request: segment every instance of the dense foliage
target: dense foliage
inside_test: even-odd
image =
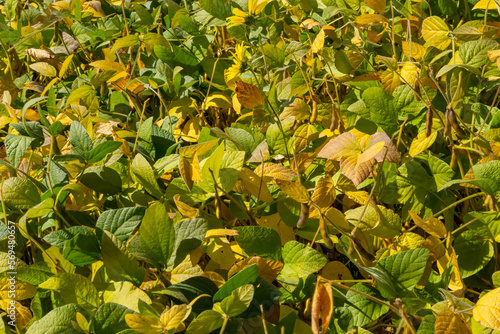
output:
[[[500,111],[497,107],[500,88],[500,3],[495,0],[466,1],[332,0],[247,0],[85,1],[39,1],[1,0],[0,5],[0,170],[1,176],[0,273],[0,333],[80,333],[370,333],[498,333],[500,329],[500,280],[498,243],[500,239]]]

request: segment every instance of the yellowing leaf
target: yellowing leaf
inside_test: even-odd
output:
[[[295,144],[295,152],[299,152],[301,151],[308,146],[310,142],[318,138],[319,136],[317,129],[312,125],[310,124],[303,124],[298,128],[294,134]]]
[[[257,105],[262,105],[264,101],[263,93],[256,86],[241,81],[237,81],[235,90],[238,100],[244,108],[253,109]]]
[[[482,325],[495,330],[500,330],[500,288],[496,288],[481,297],[478,301],[476,305],[473,310],[473,315],[474,319]]]
[[[423,57],[426,51],[426,48],[418,43],[414,42],[403,41],[402,44],[403,52],[408,59],[414,58],[417,62],[418,61]]]
[[[198,156],[199,156],[209,152],[217,145],[218,141],[218,139],[198,144],[187,146],[185,146],[179,149],[179,153],[180,155],[185,157],[186,158],[191,158],[196,152]]]
[[[213,238],[217,238],[229,236],[237,236],[239,235],[238,231],[230,229],[211,229],[209,230],[208,230],[205,236],[206,239]]]
[[[386,0],[364,0],[365,4],[369,6],[371,8],[376,12],[380,14],[382,14],[385,12],[386,4]]]
[[[190,315],[192,307],[189,305],[183,304],[181,305],[175,305],[168,309],[163,312],[160,318],[160,320],[163,325],[167,330],[171,330],[179,326]]]
[[[375,158],[382,150],[385,146],[385,142],[381,141],[377,142],[371,146],[360,155],[359,155],[357,163],[360,164],[371,160]]]
[[[416,225],[421,228],[426,232],[436,237],[440,238],[444,238],[447,236],[447,232],[446,228],[442,222],[436,218],[430,218],[425,221],[413,212],[409,211],[409,214],[413,220]]]
[[[277,185],[289,196],[296,201],[300,203],[308,203],[309,201],[309,196],[306,188],[302,185],[296,182],[292,182],[281,180],[276,180]]]
[[[75,54],[72,54],[66,58],[62,65],[60,70],[59,71],[59,77],[61,80],[66,73],[73,59],[74,55]]]
[[[311,49],[313,53],[317,53],[323,49],[325,40],[325,33],[324,29],[321,29],[315,38],[311,46]]]
[[[437,318],[435,324],[435,334],[448,334],[452,333],[457,334],[467,334],[472,332],[469,326],[461,316],[457,314],[450,310],[440,312]]]
[[[295,157],[291,160],[290,164],[290,168],[292,171],[301,173],[305,171],[307,167],[309,167],[312,163],[314,161],[315,155],[314,153],[300,153],[295,155]]]
[[[279,261],[270,259],[265,259],[257,256],[253,256],[255,257],[246,258],[234,264],[231,268],[228,273],[228,278],[239,272],[245,268],[253,264],[257,264],[259,271],[259,275],[263,278],[272,283],[276,278],[281,271],[283,267],[283,263]]]
[[[163,333],[162,325],[159,319],[155,317],[151,316],[145,316],[137,314],[126,314],[125,319],[126,322],[129,327],[139,333],[144,334],[152,334]]]
[[[412,141],[409,152],[410,156],[414,157],[427,149],[433,144],[437,137],[437,131],[433,131],[428,138],[426,135],[425,130],[421,132],[420,132],[416,138]]]
[[[35,287],[31,284],[19,281],[15,281],[15,300],[22,300],[32,298],[36,295],[37,291]],[[0,299],[5,299],[9,298],[9,295],[11,283],[8,279],[8,277],[4,277],[0,282]]]
[[[436,16],[432,16],[427,18],[423,21],[421,30],[422,36],[426,42],[425,47],[433,46],[439,49],[443,50],[449,46],[451,42],[448,36],[450,31],[448,27],[444,21],[440,17]]]

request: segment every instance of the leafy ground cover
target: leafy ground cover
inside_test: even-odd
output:
[[[280,0],[86,1],[36,1],[0,0],[0,100],[1,163],[0,286],[1,332],[8,333],[310,333],[498,333],[500,329],[500,279],[498,243],[500,239],[500,111],[498,104],[500,69],[500,3],[495,0],[466,1],[332,0]]]

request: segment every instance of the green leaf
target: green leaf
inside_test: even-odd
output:
[[[226,314],[231,317],[237,317],[247,309],[254,298],[254,294],[255,290],[253,284],[246,284],[234,290],[231,295],[223,299],[220,305],[222,311]]]
[[[494,248],[491,242],[487,240],[480,234],[475,231],[470,230],[464,232],[457,237],[453,245],[454,248],[457,255],[457,260],[462,278],[466,278],[471,276],[480,271],[492,258],[494,254]]]
[[[128,208],[112,209],[104,211],[99,217],[95,226],[97,239],[101,239],[104,231],[108,231],[115,235],[120,241],[125,242],[131,237],[134,231],[141,221],[144,216],[146,209],[145,207],[126,207]]]
[[[82,184],[100,193],[111,195],[113,195],[121,191],[122,185],[120,176],[114,169],[107,167],[98,166],[94,166],[86,169],[81,178],[80,181]]]
[[[73,324],[76,320],[76,314],[79,313],[86,314],[85,310],[76,304],[69,304],[53,309],[42,318],[34,322],[27,331],[26,334],[81,334],[81,331],[76,329]]]
[[[133,257],[121,241],[108,231],[104,231],[101,244],[101,249],[104,266],[110,279],[117,281],[128,281],[139,287],[144,280],[145,272],[144,270],[140,265],[138,261]]]
[[[175,239],[175,233],[173,223],[169,217],[164,204],[157,202],[147,209],[140,227],[139,233],[139,238],[141,247],[156,264],[164,267],[168,265],[169,260],[174,251]]]
[[[281,260],[281,240],[279,234],[273,229],[269,227],[255,226],[246,226],[244,227],[240,227],[234,228],[238,231],[239,235],[236,240],[244,252],[249,256],[257,255],[261,257],[270,259]]]
[[[390,138],[398,128],[398,122],[397,113],[394,107],[393,99],[394,99],[392,95],[379,87],[370,87],[363,92],[362,97],[370,113],[370,120],[382,128],[386,133]]]
[[[92,236],[94,235],[91,230],[85,227],[81,226],[73,226],[68,228],[55,231],[47,235],[43,239],[44,241],[54,246],[61,248],[63,248],[66,242],[70,240],[79,234],[88,236]]]
[[[224,191],[228,192],[232,190],[236,183],[238,179],[245,160],[245,152],[241,151],[232,151],[230,152],[224,152],[221,168],[219,172],[218,183]]]
[[[111,153],[118,149],[122,144],[121,142],[113,141],[107,141],[101,143],[85,155],[85,159],[90,163],[96,163],[100,161],[105,158],[108,153]]]
[[[488,184],[488,190],[490,194],[498,196],[500,189],[500,160],[494,160],[484,163],[475,165],[472,167],[476,180],[485,180]]]
[[[139,37],[136,35],[129,35],[127,36],[119,39],[115,42],[111,51],[115,51],[121,48],[122,48],[139,45],[141,44]]]
[[[92,142],[90,137],[87,133],[84,127],[77,121],[72,121],[70,128],[70,141],[76,153],[82,157],[86,157],[86,156],[92,149]]]
[[[40,203],[41,199],[38,190],[32,182],[25,178],[17,177],[12,177],[5,180],[1,189],[5,205],[17,209],[29,209],[34,206]]]
[[[174,225],[175,235],[175,244],[173,249],[175,250],[175,258],[170,260],[174,260],[174,267],[183,261],[189,253],[190,253],[200,246],[204,240],[208,227],[207,221],[202,218],[194,218],[196,219],[183,220]]]
[[[426,106],[423,101],[416,100],[414,91],[411,86],[406,85],[403,85],[396,87],[393,93],[394,101],[394,107],[398,112],[399,115],[404,116],[414,115],[415,116],[419,114]]]
[[[70,262],[75,265],[81,267],[97,262],[101,259],[101,253],[99,243],[96,237],[92,234],[91,236],[79,234],[67,241],[66,241],[64,246],[63,253],[64,257]]]
[[[9,160],[14,166],[18,166],[25,152],[35,140],[35,138],[19,135],[8,134],[5,138],[4,142],[6,149],[7,156]]]
[[[157,198],[161,198],[163,194],[159,187],[153,170],[151,166],[147,160],[141,154],[137,154],[134,159],[132,163],[132,171],[143,187],[152,195]]]
[[[469,41],[462,44],[459,49],[459,54],[464,64],[472,66],[477,68],[483,65],[488,61],[488,57],[487,52],[496,48],[498,44],[495,40],[479,40]]]
[[[224,321],[221,313],[211,310],[206,310],[201,313],[191,322],[186,331],[186,334],[208,334],[221,327],[222,327]]]
[[[134,314],[134,311],[122,305],[114,303],[105,303],[100,306],[96,313],[94,317],[94,328],[96,333],[105,334],[115,334],[125,330],[129,329],[125,321],[125,316],[128,314]]]
[[[81,275],[75,274],[61,273],[63,274],[58,274],[51,277],[46,281],[39,285],[40,288],[57,291],[61,294],[66,303],[75,303],[85,308],[93,309],[99,307],[99,296],[96,288],[91,281]]]
[[[200,0],[199,3],[201,8],[202,8],[207,12],[213,16],[219,19],[224,20],[228,17],[232,15],[231,12],[231,8],[227,2],[223,0]]]
[[[197,185],[204,190],[209,193],[215,193],[215,184],[219,179],[219,172],[220,172],[224,157],[224,152],[225,146],[223,142],[214,150],[210,157],[202,161],[200,164],[202,175],[202,181],[198,182]]]
[[[434,156],[429,153],[428,159],[429,167],[433,176],[434,176],[434,181],[436,185],[438,191],[440,191],[446,183],[452,180],[455,174],[455,173],[447,163],[440,159]]]
[[[326,62],[325,66],[325,70],[329,73],[338,78],[342,77],[349,74],[353,68],[346,54],[341,50],[335,50],[331,48],[324,48],[322,54]]]
[[[213,302],[218,302],[231,295],[234,290],[244,285],[254,283],[259,276],[259,270],[257,264],[252,264],[236,274],[231,277],[219,290],[213,297]]]
[[[296,241],[293,240],[286,243],[283,247],[282,254],[284,266],[279,276],[285,278],[291,279],[291,281],[297,280],[298,278],[305,277],[313,273],[318,271],[324,267],[328,261],[324,255],[314,249]]]
[[[63,130],[63,126],[61,122],[60,121],[56,121],[49,126],[48,130],[51,135],[55,137],[59,135],[62,131]]]
[[[375,320],[389,311],[389,306],[380,304],[353,291],[349,290],[346,294],[346,306],[345,306],[352,316],[353,326],[358,326],[362,327]],[[382,299],[378,291],[374,287],[359,283],[351,287],[354,289],[377,298]]]
[[[404,296],[413,290],[415,286],[419,281],[425,270],[430,253],[428,249],[424,248],[416,248],[383,258],[378,262],[376,267],[385,271],[389,276],[397,291],[400,296]]]

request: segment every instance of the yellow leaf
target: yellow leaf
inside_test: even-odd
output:
[[[361,148],[359,143],[355,135],[351,132],[346,132],[330,140],[321,150],[318,154],[318,157],[330,159],[334,160],[338,160],[345,156],[347,156],[361,153]]]
[[[308,146],[310,142],[318,138],[319,136],[317,129],[312,125],[310,124],[303,124],[296,130],[294,134],[295,144],[295,152],[299,152],[301,151]]]
[[[455,334],[463,334],[472,333],[472,332],[469,326],[461,316],[457,314],[450,310],[440,312],[437,318],[435,324],[435,334],[448,334],[452,333]]]
[[[228,236],[237,236],[239,235],[238,231],[230,229],[211,229],[209,230],[208,230],[205,236],[206,239],[213,238],[218,238]]]
[[[152,334],[163,333],[162,325],[159,319],[155,317],[151,316],[145,316],[137,314],[126,314],[125,319],[126,322],[129,327],[139,333],[144,334]]]
[[[292,171],[301,173],[305,171],[307,167],[309,167],[312,163],[314,161],[315,155],[314,153],[300,153],[295,155],[295,157],[291,160],[290,164],[290,168]]]
[[[190,315],[192,307],[189,305],[183,304],[181,305],[175,305],[170,308],[165,310],[161,315],[160,320],[164,327],[168,330],[172,330],[178,326]]]
[[[438,259],[436,264],[441,275],[447,267],[449,262],[452,262],[453,268],[451,279],[449,283],[448,288],[455,291],[457,290],[461,290],[465,288],[460,272],[456,255],[455,250],[451,247],[446,248],[446,254],[442,257]]]
[[[314,41],[311,46],[311,49],[313,53],[317,53],[323,49],[325,40],[325,33],[324,29],[321,29],[319,33],[317,35]]]
[[[435,218],[430,218],[425,221],[416,214],[410,211],[409,213],[415,224],[426,232],[436,237],[440,238],[444,238],[447,236],[447,232],[446,228],[443,223],[439,220]]]
[[[171,272],[166,275],[171,284],[175,284],[186,280],[193,277],[200,276],[204,273],[200,266],[192,263],[189,255],[187,258],[176,267]]]
[[[275,214],[267,216],[262,217],[257,219],[258,226],[270,227],[277,231],[280,236],[282,246],[291,240],[295,240],[295,234],[293,228],[285,224],[281,218],[279,213],[275,213]]]
[[[401,85],[401,80],[399,75],[393,70],[389,69],[380,73],[380,77],[382,85],[382,88],[386,91],[392,94],[397,87]]]
[[[433,144],[437,137],[437,131],[432,132],[430,136],[428,138],[426,135],[425,130],[421,132],[420,132],[416,138],[412,141],[409,152],[410,156],[414,157],[427,149]]]
[[[360,155],[358,157],[357,163],[360,164],[367,162],[375,158],[382,150],[385,146],[385,142],[384,141],[380,141],[373,144]]]
[[[111,302],[119,304],[127,307],[135,311],[139,312],[139,306],[138,308],[139,299],[148,304],[152,304],[152,301],[148,295],[143,291],[135,286],[129,282],[123,281],[121,282],[114,282],[109,284],[106,288],[103,293],[103,302]]]
[[[296,201],[300,203],[308,203],[309,201],[309,195],[306,188],[302,185],[296,182],[292,182],[281,180],[276,180],[277,185],[289,196]]]
[[[327,263],[325,267],[324,267],[319,274],[323,278],[334,281],[343,280],[353,280],[353,277],[349,270],[342,262],[338,261],[334,261]],[[347,285],[354,285],[354,281],[349,283],[344,283]]]
[[[496,330],[500,330],[500,288],[496,288],[481,297],[478,301],[473,311],[473,315],[474,319],[482,325]]]
[[[19,281],[15,281],[15,300],[22,300],[32,298],[36,295],[37,291],[35,287],[31,284]],[[9,295],[11,283],[8,281],[8,277],[4,277],[0,282],[0,299],[7,299]]]
[[[264,180],[267,184],[273,180],[271,179],[277,179],[286,181],[290,181],[294,178],[298,176],[296,173],[284,166],[278,164],[272,163],[265,163],[256,167],[254,171],[258,176],[264,175]]]
[[[365,14],[358,16],[355,21],[358,25],[379,25],[382,23],[387,21],[387,18],[382,15],[376,14]]]
[[[191,158],[196,152],[198,156],[199,156],[209,152],[217,145],[218,141],[218,139],[198,144],[187,146],[185,146],[179,149],[179,154],[187,158]]]
[[[423,57],[426,51],[426,48],[418,43],[414,42],[403,41],[402,44],[403,52],[408,59],[414,58],[417,62],[418,61]]]
[[[99,60],[88,64],[90,65],[104,71],[115,71],[119,72],[126,71],[126,67],[122,64],[117,62],[113,62],[108,60]]]
[[[190,206],[187,204],[179,200],[180,198],[180,194],[176,194],[173,198],[179,212],[184,216],[188,218],[195,218],[198,216],[199,210]]]
[[[231,98],[230,98],[225,94],[221,92],[217,92],[210,94],[210,95],[207,99],[203,109],[206,110],[210,107],[214,107],[219,108],[228,109],[232,107],[232,103]]]
[[[476,3],[472,10],[479,9],[498,9],[494,0],[480,0],[480,1]]]
[[[74,54],[72,54],[66,58],[62,65],[60,70],[59,71],[59,78],[62,79],[62,78],[66,73],[67,69],[68,71],[69,66],[73,60]]]
[[[403,66],[401,70],[401,76],[403,80],[407,83],[411,85],[415,85],[417,78],[419,69],[415,64],[410,62],[406,62]]]
[[[272,283],[276,278],[281,271],[283,267],[283,263],[279,261],[270,259],[266,259],[256,256],[252,257],[246,258],[234,264],[231,268],[228,273],[228,278],[239,272],[245,268],[253,264],[257,264],[259,271],[259,275],[263,278]]]
[[[206,253],[210,258],[212,260],[219,265],[221,269],[229,270],[236,261],[236,258],[230,245],[226,238],[216,238],[214,239],[210,239],[210,242],[206,249]]]
[[[311,198],[312,201],[321,208],[325,208],[329,207],[333,204],[336,194],[333,181],[330,177],[324,176],[318,180]]]
[[[237,81],[236,84],[235,90],[238,100],[244,108],[253,109],[257,105],[262,105],[264,101],[264,97],[262,92],[256,86],[241,81]]]
[[[446,49],[450,45],[451,41],[448,35],[450,31],[448,27],[444,21],[440,17],[436,16],[432,16],[427,18],[423,21],[421,30],[422,36],[426,42],[425,47],[433,46],[441,50]]]
[[[45,62],[38,62],[36,63],[30,64],[29,67],[33,70],[39,73],[44,76],[50,77],[54,77],[57,75],[57,71],[54,66],[51,65]]]
[[[251,170],[247,168],[242,168],[241,172],[239,177],[242,182],[243,187],[252,195],[265,202],[269,203],[273,203],[273,198],[265,182],[261,179],[260,175],[257,174]]]
[[[333,291],[330,283],[323,284],[319,278],[318,278],[315,291],[312,300],[312,304],[311,325],[313,334],[318,334],[320,325],[319,324],[321,318],[322,332],[323,334],[326,333],[333,313]]]
[[[365,4],[369,6],[371,8],[376,12],[380,14],[382,14],[385,12],[386,4],[386,0],[364,0]]]

